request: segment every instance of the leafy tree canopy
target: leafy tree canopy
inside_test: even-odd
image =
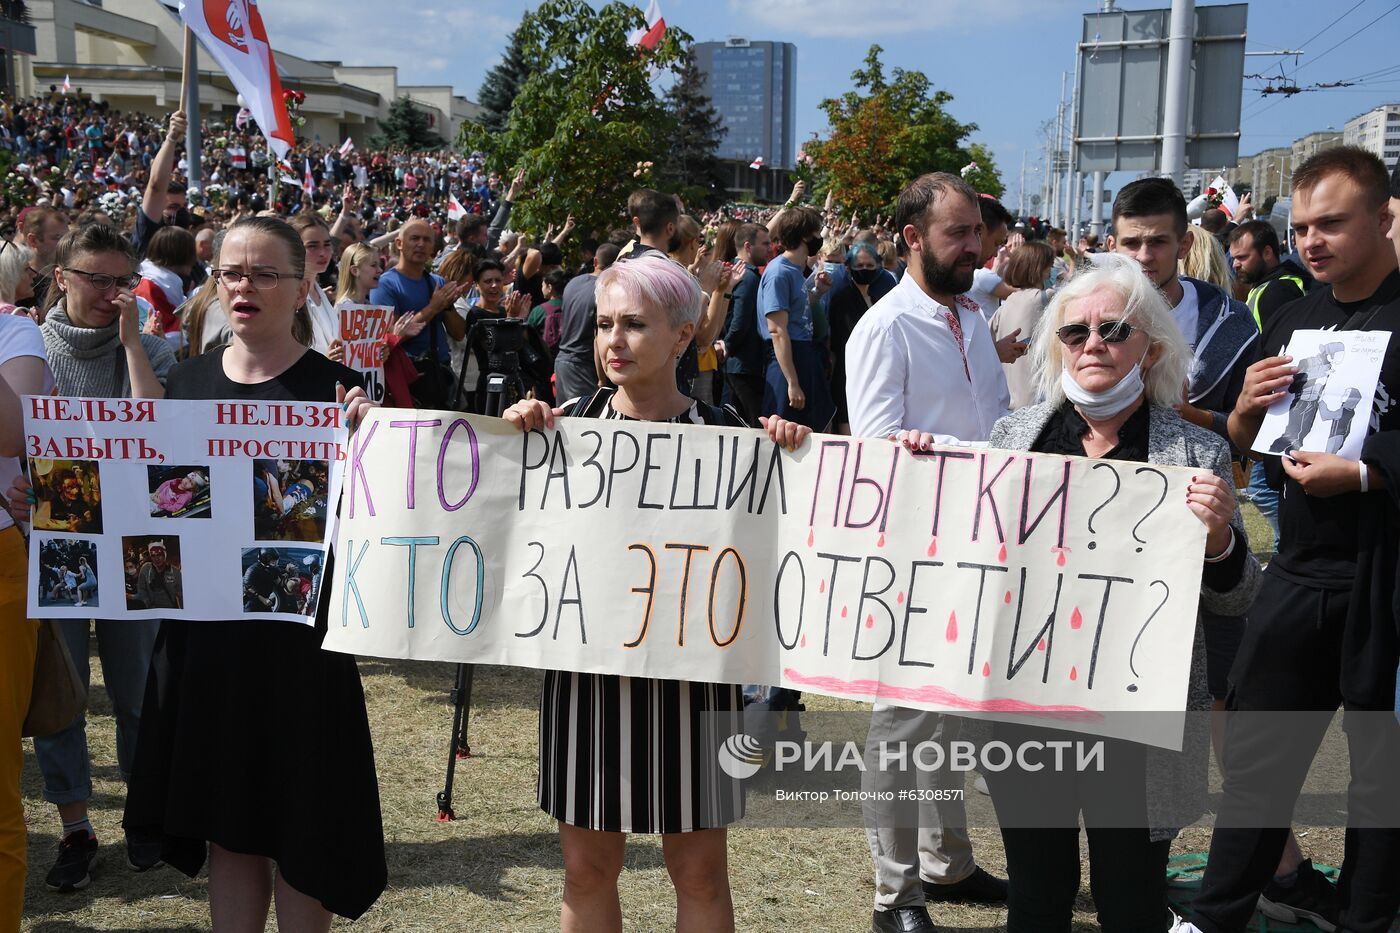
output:
[[[596,10],[584,0],[546,0],[525,16],[516,32],[525,58],[533,67],[514,99],[504,131],[494,133],[477,123],[464,123],[457,142],[467,151],[481,151],[501,170],[524,170],[526,193],[512,218],[520,227],[541,230],[572,212],[582,230],[620,225],[627,194],[638,184],[633,172],[662,149],[659,138],[672,124],[650,84],[655,70],[676,70],[690,36],[671,26],[655,50],[644,50],[630,40],[631,31],[644,26],[644,14],[633,5],[613,1]]]
[[[924,73],[896,67],[887,75],[880,59],[882,47],[872,44],[862,66],[851,73],[855,87],[839,97],[822,101],[830,129],[829,137],[808,142],[804,152],[813,159],[816,191],[834,190],[837,201],[869,218],[890,211],[902,187],[915,177],[935,170],[956,174],[971,161],[979,161],[978,189],[1000,195],[1002,186],[989,152],[964,142],[977,125],[957,121],[945,110],[953,95],[934,88]],[[985,155],[985,163],[971,154],[975,147]]]

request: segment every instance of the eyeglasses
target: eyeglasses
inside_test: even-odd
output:
[[[1096,332],[1105,343],[1121,343],[1129,339],[1136,330],[1132,324],[1122,321],[1102,321],[1095,329],[1084,323],[1067,324],[1061,327],[1055,332],[1065,346],[1073,348],[1079,347],[1086,343],[1091,333]]]
[[[216,269],[211,271],[220,284],[229,289],[235,288],[247,278],[257,290],[266,290],[276,288],[282,278],[297,279],[302,277],[291,274],[268,271],[259,271],[251,273],[243,273],[239,271],[230,269]]]
[[[135,287],[140,281],[140,277],[136,275],[117,276],[101,273],[94,273],[82,270],[72,269],[63,269],[64,274],[75,274],[85,277],[93,289],[99,292],[106,292],[115,287],[130,289]]]

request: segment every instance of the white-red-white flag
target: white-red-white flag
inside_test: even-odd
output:
[[[750,165],[750,169],[758,170],[762,169],[764,164],[764,160],[762,156],[759,156],[752,161]]]
[[[272,51],[258,9],[257,0],[179,0],[179,15],[225,72],[246,101],[253,118],[266,137],[270,149],[281,159],[295,146],[295,136],[283,97],[283,91]]]
[[[241,130],[246,126],[251,117],[251,112],[245,107],[239,110],[236,116],[235,121],[236,129]]]
[[[338,153],[343,158],[348,157],[354,149],[353,138],[349,136],[339,148]]]
[[[654,50],[660,43],[664,37],[666,29],[666,24],[660,10],[657,0],[649,0],[645,13],[646,28],[635,30],[630,37],[633,44],[637,44],[649,50]]]
[[[315,190],[315,183],[310,160],[308,155],[304,160],[303,189],[309,193]]]
[[[241,147],[229,147],[227,151],[231,168],[237,170],[246,170],[248,166],[248,156],[246,150]]]
[[[62,90],[64,94],[70,93],[72,88],[69,75],[65,74],[65,76],[62,87]]]
[[[1221,194],[1221,208],[1231,220],[1235,219],[1239,211],[1240,202],[1238,196],[1232,187],[1226,180],[1223,175],[1217,175],[1211,183],[1211,187]]]
[[[468,212],[464,209],[456,197],[453,195],[449,197],[448,206],[448,218],[453,221],[458,220],[466,216]]]

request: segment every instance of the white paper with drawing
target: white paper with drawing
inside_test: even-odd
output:
[[[1294,332],[1284,353],[1292,358],[1297,372],[1284,397],[1270,407],[1252,448],[1262,454],[1281,454],[1289,450],[1330,453],[1358,461],[1368,428],[1380,371],[1390,335],[1387,331],[1353,331],[1307,330]]]

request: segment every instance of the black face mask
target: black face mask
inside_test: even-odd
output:
[[[823,242],[822,238],[815,237],[806,241],[809,257],[815,258],[819,256]]]
[[[875,280],[880,270],[878,269],[853,269],[851,272],[851,277],[854,282],[859,285],[869,285]]]

